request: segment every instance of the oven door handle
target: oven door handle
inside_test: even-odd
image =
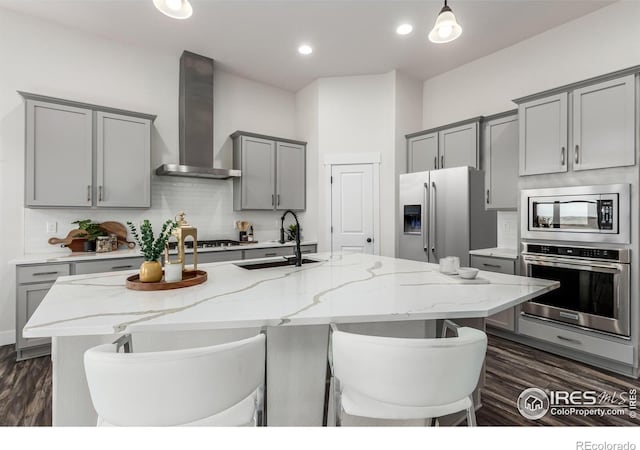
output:
[[[618,273],[627,271],[629,264],[617,263],[609,263],[590,261],[583,261],[576,259],[567,259],[548,257],[537,257],[529,255],[524,255],[523,260],[525,265],[538,265],[571,269],[586,270],[604,273]]]

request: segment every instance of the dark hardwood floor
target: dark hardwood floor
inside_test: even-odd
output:
[[[490,335],[486,369],[486,383],[483,392],[483,407],[477,412],[477,421],[479,426],[532,426],[543,425],[566,426],[640,426],[640,418],[630,419],[628,415],[622,416],[591,417],[569,416],[556,417],[548,415],[537,421],[530,421],[521,416],[516,407],[516,401],[522,390],[532,387],[554,390],[564,390],[627,391],[632,388],[639,389],[640,385],[638,381],[608,372],[495,337]],[[0,426],[51,426],[51,364],[49,356],[16,363],[13,346],[0,347]]]

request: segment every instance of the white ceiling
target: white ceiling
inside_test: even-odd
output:
[[[450,5],[463,28],[463,36],[452,43],[441,45],[429,43],[427,35],[442,5],[442,1],[426,0],[414,1],[392,0],[296,0],[282,1],[260,0],[191,0],[194,11],[192,18],[184,21],[170,19],[155,10],[151,0],[0,0],[0,6],[56,22],[115,40],[146,47],[151,47],[178,54],[185,49],[214,58],[225,70],[295,92],[318,77],[381,73],[397,69],[421,79],[426,79],[589,13],[613,2],[596,0],[491,0],[450,0]],[[395,35],[395,27],[406,20],[414,25],[414,32],[407,36]],[[298,44],[305,42],[313,45],[314,55],[303,57],[297,53]]]

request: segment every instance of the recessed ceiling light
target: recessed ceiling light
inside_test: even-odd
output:
[[[413,26],[410,24],[402,24],[396,28],[396,33],[400,35],[405,35],[410,34],[413,30]]]
[[[298,52],[303,55],[309,55],[313,53],[313,50],[311,46],[307,45],[302,45],[298,48]]]
[[[190,18],[193,12],[192,7],[188,0],[153,0],[155,7],[161,12],[169,17],[176,19],[185,19]]]

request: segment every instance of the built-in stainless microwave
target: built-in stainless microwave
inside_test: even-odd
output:
[[[613,185],[579,186],[573,187],[523,190],[521,196],[522,238],[552,240],[613,243],[630,243],[630,184],[615,184]]]

